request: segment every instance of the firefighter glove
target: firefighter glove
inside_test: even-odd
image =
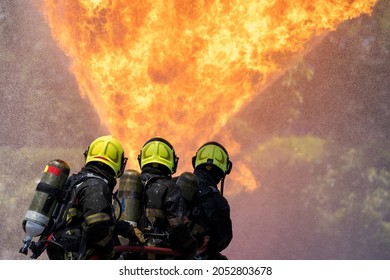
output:
[[[132,225],[129,231],[128,237],[131,242],[141,243],[141,244],[145,243],[145,239],[143,234],[141,230],[138,228]]]

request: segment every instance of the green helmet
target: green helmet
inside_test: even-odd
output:
[[[222,171],[223,177],[231,172],[232,167],[232,163],[229,159],[228,151],[220,144],[216,142],[207,142],[200,147],[196,153],[196,154],[192,159],[192,164],[195,169],[199,166],[206,166],[208,165],[215,166]]]
[[[175,154],[173,146],[166,140],[160,137],[154,137],[147,141],[143,146],[138,156],[138,160],[141,170],[142,170],[145,165],[150,164],[160,164],[168,168],[171,174],[175,173],[177,168],[179,158]]]
[[[110,135],[102,136],[96,139],[89,145],[88,149],[84,152],[85,158],[85,164],[92,162],[100,162],[105,164],[109,166],[114,172],[116,178],[120,177],[122,175],[126,165],[127,159],[124,155],[124,151],[122,145],[117,139]]]

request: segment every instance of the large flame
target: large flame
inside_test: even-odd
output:
[[[340,22],[370,12],[377,0],[231,0],[155,0],[151,1],[105,0],[66,0],[58,1],[44,0],[43,7],[54,37],[73,63],[71,69],[77,79],[81,94],[88,97],[102,120],[114,135],[120,138],[130,159],[128,164],[135,168],[137,154],[145,141],[157,135],[164,137],[173,144],[181,159],[179,169],[190,169],[191,157],[201,143],[212,140],[222,141],[239,165],[232,173],[231,178],[240,182],[247,189],[254,189],[258,184],[243,160],[239,156],[239,143],[234,143],[222,129],[227,120],[254,97],[264,85],[272,74],[280,70],[292,55],[301,52],[312,37],[336,28]]]

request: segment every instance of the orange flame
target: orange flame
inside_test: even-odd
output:
[[[206,141],[223,139],[228,150],[234,146],[231,156],[239,161],[239,145],[224,135],[223,127],[231,116],[252,100],[272,74],[280,70],[292,55],[301,52],[312,37],[333,29],[342,21],[370,12],[376,0],[235,0],[231,1],[217,0],[156,0],[152,1],[102,0],[70,0],[56,1],[44,0],[44,11],[55,39],[72,61],[72,70],[77,80],[81,94],[88,97],[102,120],[114,135],[120,138],[130,159],[129,166],[137,166],[136,157],[144,142],[150,138],[160,134],[173,144],[181,159],[179,168],[190,169],[191,157],[199,146]],[[231,178],[236,181],[249,172],[250,180],[246,183],[241,182],[248,190],[256,188],[257,183],[246,166],[241,166],[232,172]]]

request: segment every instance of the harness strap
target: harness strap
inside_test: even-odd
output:
[[[46,193],[50,195],[53,195],[58,198],[59,197],[62,195],[62,190],[58,188],[54,187],[53,186],[43,182],[39,182],[36,188],[36,191],[38,191]]]

